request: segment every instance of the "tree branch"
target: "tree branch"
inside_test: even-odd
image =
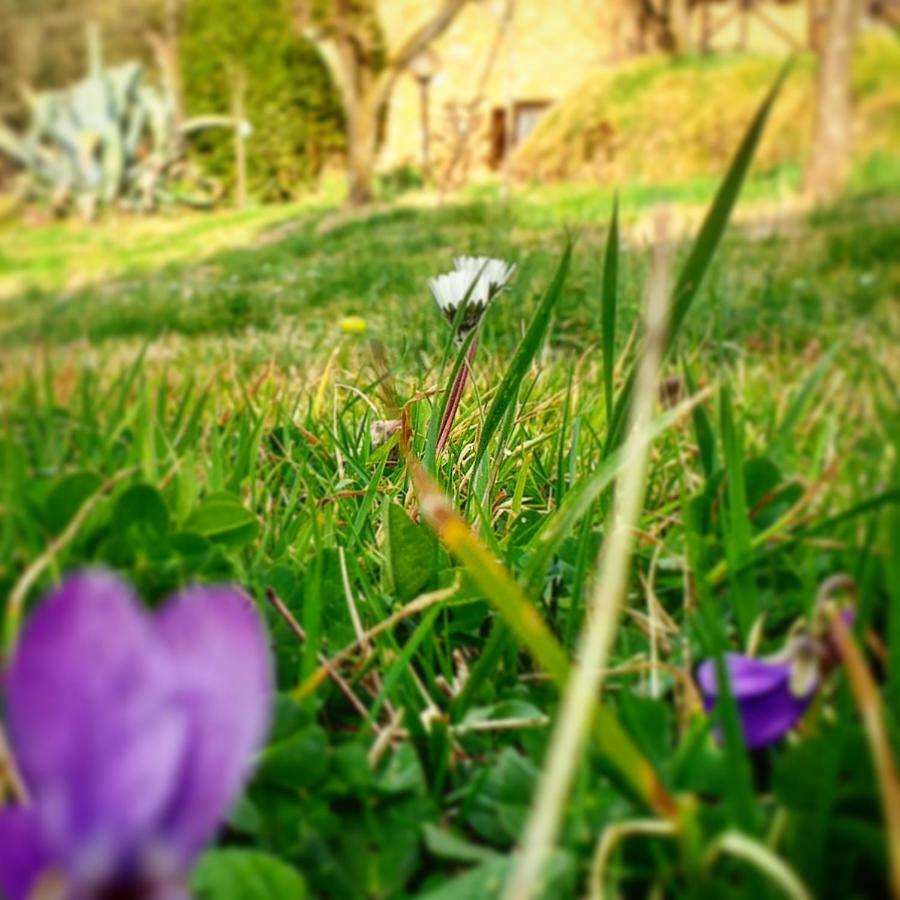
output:
[[[349,69],[345,55],[341,50],[339,40],[327,34],[307,27],[304,31],[304,36],[316,47],[326,66],[340,94],[345,112],[349,115],[355,104],[356,92],[352,73]]]
[[[462,8],[470,0],[445,0],[432,17],[420,25],[400,46],[395,52],[390,55],[388,62],[388,69],[399,71],[406,67],[411,61],[448,28]]]
[[[415,57],[424,51],[430,44],[444,33],[461,10],[471,0],[445,0],[432,17],[423,23],[389,56],[386,67],[381,73],[377,83],[375,108],[379,109],[386,103],[397,77]]]

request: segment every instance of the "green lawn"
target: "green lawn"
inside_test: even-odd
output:
[[[412,443],[493,559],[501,561],[567,653],[573,654],[599,546],[608,530],[612,492],[597,481],[609,464],[603,350],[614,359],[617,392],[640,345],[639,311],[648,269],[647,205],[625,193],[614,348],[604,343],[602,280],[610,194],[534,191],[506,206],[489,195],[441,207],[410,204],[355,218],[316,204],[143,223],[68,224],[6,233],[0,271],[0,594],[7,595],[34,561],[42,560],[30,602],[65,569],[98,562],[125,572],[151,602],[192,579],[237,580],[258,600],[271,628],[281,691],[273,734],[222,842],[259,848],[298,868],[314,897],[495,897],[525,821],[557,707],[556,690],[505,627],[478,570],[439,548],[427,526],[409,517],[419,506],[395,440],[373,448],[369,428],[403,404],[411,416]],[[639,753],[672,795],[691,796],[693,841],[632,837],[605,874],[626,895],[783,897],[764,869],[727,854],[704,866],[704,851],[716,835],[739,827],[781,859],[816,897],[885,896],[888,875],[879,787],[848,681],[838,670],[806,716],[799,736],[752,755],[737,740],[718,745],[683,680],[718,647],[776,652],[799,617],[810,615],[821,582],[840,571],[856,582],[856,633],[877,635],[870,661],[883,688],[889,732],[898,747],[900,694],[900,660],[900,515],[898,511],[900,227],[895,204],[856,197],[825,213],[775,221],[771,206],[748,210],[720,247],[662,372],[709,392],[695,411],[670,422],[654,443],[624,617],[617,633],[604,698]],[[425,282],[463,253],[504,256],[520,266],[513,288],[492,306],[480,331],[472,378],[447,453],[435,461],[427,429],[455,356]],[[580,768],[542,894],[549,899],[581,896],[598,838],[606,826],[655,814],[604,753],[593,748]],[[487,412],[564,254],[565,223],[574,242],[572,263],[542,340],[480,466],[473,466]],[[327,678],[298,693],[319,665],[357,637],[351,607],[368,630],[425,594],[423,602],[339,666],[367,717]],[[302,643],[264,598],[275,590],[306,631]],[[696,215],[684,209],[675,269],[685,260]],[[363,336],[340,329],[348,314],[366,320]],[[690,201],[710,198],[692,186]]]

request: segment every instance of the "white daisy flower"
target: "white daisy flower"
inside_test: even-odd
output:
[[[461,303],[467,298],[466,312],[459,328],[460,335],[465,334],[477,325],[490,302],[506,287],[515,272],[516,266],[503,260],[485,257],[464,257],[454,258],[454,270],[429,280],[429,287],[438,306],[451,323]]]

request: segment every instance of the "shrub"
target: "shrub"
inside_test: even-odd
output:
[[[343,134],[340,104],[326,70],[313,46],[299,35],[286,9],[276,0],[194,0],[187,5],[180,48],[186,107],[189,113],[198,109],[230,113],[237,69],[242,69],[245,80],[244,115],[254,130],[247,144],[249,191],[260,200],[290,199],[307,189],[329,158],[343,150]],[[209,133],[198,138],[194,145],[195,156],[207,172],[230,187],[235,177],[232,135]]]

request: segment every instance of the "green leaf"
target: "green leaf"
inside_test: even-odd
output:
[[[147,484],[136,484],[126,489],[117,500],[113,512],[112,522],[114,530],[120,534],[134,528],[146,533],[161,535],[166,533],[169,523],[169,513],[165,500],[159,491]]]
[[[511,820],[520,818],[510,812],[517,809],[521,816],[526,816],[539,775],[539,771],[534,761],[511,747],[506,747],[501,752],[494,763],[473,786],[473,794],[466,802],[465,824],[478,835],[494,844],[503,844],[514,842],[518,837],[518,831],[509,827]],[[501,808],[506,812],[501,815]]]
[[[376,782],[379,789],[386,794],[413,793],[424,796],[426,789],[425,777],[419,757],[411,744],[403,743],[390,753],[385,763],[377,774]]]
[[[423,834],[426,846],[432,855],[439,858],[470,863],[480,863],[490,861],[498,858],[498,853],[490,848],[471,843],[463,838],[427,822],[423,827]]]
[[[724,756],[728,774],[725,786],[727,805],[730,822],[738,825],[749,834],[754,833],[759,817],[748,751],[744,742],[737,705],[733,695],[725,664],[725,656],[728,646],[726,628],[720,608],[713,597],[706,573],[706,551],[701,532],[694,527],[696,517],[687,513],[690,500],[682,499],[683,516],[687,527],[685,548],[689,570],[696,573],[696,590],[697,614],[692,619],[708,656],[713,658],[716,672],[718,700],[714,714],[719,722],[724,740]]]
[[[303,900],[307,895],[306,883],[300,873],[277,857],[263,851],[235,848],[208,850],[200,859],[192,874],[190,881],[191,893],[199,900]]]
[[[185,524],[185,530],[197,532],[214,542],[223,544],[232,549],[240,548],[254,539],[259,531],[259,523],[256,517],[242,505],[237,497],[226,492],[216,492],[206,496],[188,518]]]
[[[44,502],[45,518],[48,526],[53,533],[58,534],[65,528],[87,499],[93,495],[102,485],[101,479],[93,473],[82,472],[66,476],[59,481],[52,489]]]
[[[510,407],[514,404],[521,384],[537,352],[549,325],[552,311],[561,294],[571,260],[572,246],[571,241],[566,244],[555,275],[542,300],[504,375],[491,405],[486,415],[474,461],[472,471],[477,471],[492,438]]]
[[[385,499],[383,516],[385,539],[384,557],[385,561],[383,572],[385,590],[393,595],[402,603],[415,597],[427,586],[434,576],[437,557],[437,545],[433,533],[423,525],[414,523],[400,504]]]
[[[706,216],[688,257],[682,268],[674,290],[672,315],[669,342],[670,347],[681,326],[699,289],[710,263],[723,236],[772,108],[790,68],[786,65],[779,74],[746,131],[725,177],[720,184],[715,198]]]
[[[403,676],[409,674],[410,662],[423,641],[429,636],[434,626],[435,621],[440,611],[440,607],[434,607],[425,614],[399,655],[384,675],[383,685],[370,711],[370,718],[374,723],[384,703],[388,701],[400,680]]]
[[[256,779],[262,783],[273,784],[293,790],[298,790],[311,787],[320,781],[329,768],[328,742],[324,731],[317,726],[310,726],[284,739],[267,746],[260,755]]]

